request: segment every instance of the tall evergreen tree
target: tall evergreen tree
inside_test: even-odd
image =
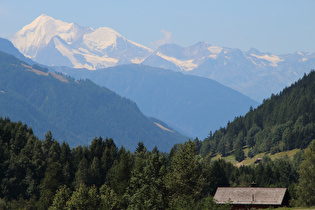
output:
[[[302,161],[298,171],[300,176],[299,180],[298,189],[298,200],[299,204],[309,206],[314,206],[315,204],[315,151],[315,140],[313,140],[309,146],[305,151],[304,158],[306,159]]]
[[[87,159],[84,157],[83,157],[79,164],[78,169],[75,174],[75,186],[78,187],[82,185],[82,184],[87,185],[88,185],[91,178],[90,175],[90,168]]]
[[[165,164],[164,157],[162,157],[155,146],[148,160],[144,162],[144,164],[140,165],[133,170],[132,175],[130,180],[130,184],[127,190],[126,195],[128,198],[128,209],[164,209],[167,207],[166,196],[166,190],[163,178],[165,174]],[[136,159],[137,162],[137,154],[142,153],[146,150],[143,147],[142,152],[137,152]]]
[[[44,179],[42,180],[41,189],[41,196],[38,203],[38,208],[41,209],[46,209],[52,204],[54,196],[59,187],[61,183],[61,176],[62,178],[61,171],[61,167],[59,162],[53,162],[48,165],[48,166],[46,170]]]
[[[179,202],[184,202],[180,199],[190,200],[192,202],[200,197],[201,192],[203,187],[204,179],[202,176],[201,166],[196,158],[196,146],[194,142],[190,141],[184,143],[176,153],[172,159],[171,166],[166,176],[166,186],[170,193],[170,199],[171,197],[170,206],[175,205]]]
[[[118,160],[115,161],[112,168],[111,169],[108,178],[110,186],[119,196],[122,196],[125,192],[129,184],[130,179],[131,175],[132,166],[133,162],[132,161],[132,157],[129,150],[127,152],[124,147],[121,147],[121,148],[118,153],[119,155]]]
[[[49,210],[66,210],[67,208],[66,203],[70,200],[71,196],[71,190],[65,185],[59,188],[59,189],[56,193],[54,197],[52,205],[49,208]]]
[[[89,187],[88,187],[83,184],[75,191],[74,191],[72,195],[70,200],[68,200],[67,205],[67,209],[81,209],[92,210],[99,209],[100,207],[100,199],[99,195],[95,186]]]

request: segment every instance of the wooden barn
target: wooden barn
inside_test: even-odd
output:
[[[216,192],[214,198],[217,204],[222,204],[229,203],[232,205],[232,209],[261,209],[265,208],[274,207],[274,208],[279,207],[288,206],[290,197],[288,193],[287,188],[273,188],[251,187],[219,187]]]

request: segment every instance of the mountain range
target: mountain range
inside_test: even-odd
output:
[[[206,78],[191,75],[187,75],[169,70],[137,64],[128,64],[92,71],[84,69],[73,69],[65,67],[54,67],[53,69],[66,75],[70,75],[77,79],[89,79],[97,84],[108,88],[122,96],[133,100],[144,114],[161,120],[180,132],[190,137],[196,137],[203,138],[207,137],[210,131],[214,131],[228,122],[233,120],[235,116],[243,115],[249,110],[250,106],[256,107],[259,103],[244,95],[213,80]]]
[[[262,53],[254,48],[246,52],[236,49],[214,46],[204,42],[200,42],[193,46],[184,48],[174,44],[168,44],[161,46],[154,51],[150,49],[125,38],[112,29],[103,27],[95,30],[91,28],[63,22],[42,14],[37,19],[9,38],[16,48],[7,40],[0,38],[0,50],[13,55],[31,65],[36,64],[31,68],[42,69],[36,62],[46,65],[50,71],[67,75],[73,77],[78,80],[89,79],[101,86],[108,88],[122,96],[135,101],[143,113],[148,116],[155,117],[149,119],[167,131],[177,130],[190,137],[197,137],[204,138],[212,131],[224,125],[235,117],[246,113],[250,106],[256,107],[258,103],[236,91],[245,92],[247,96],[261,100],[267,97],[295,81],[311,69],[315,62],[315,54],[298,52],[298,53],[279,56],[268,53]],[[226,87],[221,84],[231,87],[235,90]],[[166,122],[171,128],[162,122]]]
[[[263,53],[253,48],[246,52],[236,49],[211,45],[205,42],[200,42],[195,45],[188,47],[182,47],[175,44],[168,44],[161,46],[155,50],[150,49],[127,39],[111,28],[106,27],[102,27],[95,30],[89,27],[83,27],[73,23],[66,23],[43,14],[34,20],[31,24],[27,25],[13,35],[8,38],[21,53],[35,61],[50,66],[65,66],[73,68],[84,68],[92,70],[124,64],[143,64],[172,70],[213,79],[246,95],[260,102],[264,99],[269,97],[272,93],[277,93],[285,87],[302,77],[304,73],[308,73],[315,66],[315,53],[297,52],[293,54],[277,55],[269,53]]]
[[[243,115],[248,111],[250,106],[256,107],[259,104],[246,96],[213,80],[191,75],[187,75],[169,70],[137,64],[126,64],[93,71],[85,69],[74,69],[67,67],[47,67],[51,72],[60,73],[73,77],[78,80],[88,79],[101,86],[111,89],[122,96],[130,99],[136,102],[142,112],[146,115],[163,121],[176,130],[192,138],[198,137],[205,138],[209,133],[224,125],[229,121],[233,120],[235,116]],[[14,52],[13,54],[26,62],[31,59],[25,58],[7,39],[0,39],[0,51],[9,52]],[[34,64],[39,67],[40,64]]]
[[[37,65],[30,65],[6,53],[0,52],[0,116],[9,118],[16,121],[21,120],[22,122],[32,126],[34,133],[41,138],[50,130],[55,138],[60,141],[66,141],[73,147],[80,144],[86,145],[96,137],[111,138],[115,139],[116,145],[123,145],[128,149],[133,150],[140,140],[151,150],[155,145],[162,151],[168,151],[176,143],[183,142],[188,139],[171,128],[161,121],[151,118],[146,117],[139,109],[135,103],[128,99],[120,97],[115,93],[107,88],[96,85],[89,80],[82,80],[78,81],[73,78],[50,72],[48,70]]]

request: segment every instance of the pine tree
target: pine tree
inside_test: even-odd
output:
[[[87,159],[84,157],[83,157],[79,164],[78,169],[75,174],[75,183],[76,187],[78,187],[83,184],[88,185],[91,177],[90,178],[89,170],[90,168]]]
[[[175,203],[181,202],[185,200],[188,200],[192,202],[200,197],[201,192],[203,187],[204,179],[202,176],[201,166],[196,158],[196,154],[195,143],[189,140],[188,142],[185,142],[175,154],[172,160],[171,166],[166,178],[166,182],[167,188],[171,194],[171,205],[178,205]]]
[[[105,146],[104,150],[102,154],[101,161],[101,167],[102,171],[101,176],[102,176],[101,178],[103,181],[106,177],[108,173],[108,172],[113,165],[114,162],[117,157],[117,148],[113,140],[111,139],[106,139],[105,142]]]
[[[110,168],[110,173],[108,177],[110,186],[120,197],[124,194],[126,190],[129,185],[129,181],[131,176],[132,164],[132,159],[129,149],[127,152],[124,147],[121,147],[121,148],[118,153],[119,153],[119,157],[117,161],[116,160],[111,169]]]
[[[60,162],[54,162],[49,164],[46,170],[44,179],[42,180],[41,189],[41,196],[38,203],[38,208],[42,209],[46,209],[52,204],[53,200],[52,200],[61,183],[61,167],[59,163]]]
[[[49,208],[49,210],[63,210],[67,209],[66,203],[69,201],[71,197],[71,193],[70,189],[65,186],[67,185],[63,185],[56,193],[54,197],[52,205]]]
[[[159,155],[159,152],[155,146],[148,160],[144,162],[145,153],[146,149],[144,148],[136,153],[136,162],[140,158],[143,162],[136,167],[132,172],[129,186],[126,192],[126,196],[128,199],[128,209],[165,209],[167,205],[166,200],[166,190],[165,185],[163,180],[165,173],[165,162],[163,157]]]
[[[227,187],[229,186],[229,182],[225,169],[226,163],[224,160],[220,159],[213,162],[210,167],[210,172],[208,172],[206,176],[207,182],[208,184],[209,182],[208,190],[209,188],[208,192],[213,196],[214,195],[217,188],[218,187]]]
[[[240,162],[244,160],[245,159],[245,155],[243,150],[242,141],[241,139],[238,139],[236,142],[234,154],[235,158],[236,161]]]
[[[298,192],[298,202],[300,205],[313,206],[315,205],[315,152],[315,140],[312,140],[311,144],[309,146],[305,151],[304,158],[305,158],[301,163],[299,167],[299,171],[298,172],[300,176],[297,190]]]
[[[81,209],[92,210],[99,209],[100,207],[100,199],[99,195],[95,186],[90,187],[90,188],[86,186],[83,184],[81,184],[79,188],[75,191],[73,193],[70,200],[67,201],[67,209]]]
[[[103,184],[105,180],[102,180],[101,177],[101,164],[99,159],[97,158],[99,157],[94,157],[94,158],[90,167],[90,176],[91,184],[93,185],[97,185],[95,186],[99,187]]]
[[[100,205],[101,209],[108,210],[114,209],[118,209],[118,197],[114,190],[110,188],[110,187],[105,184],[103,185],[102,185],[99,191],[100,191],[100,195],[101,203]]]

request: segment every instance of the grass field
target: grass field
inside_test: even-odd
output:
[[[254,163],[257,158],[261,158],[265,156],[269,156],[272,160],[274,160],[278,158],[282,158],[287,156],[287,157],[291,158],[301,149],[295,149],[293,150],[287,151],[274,154],[274,155],[269,154],[271,153],[260,153],[256,155],[252,158],[247,158],[241,162],[237,162],[235,159],[234,155],[230,155],[226,157],[222,157],[221,155],[216,155],[216,156],[211,158],[211,160],[216,160],[221,158],[225,160],[226,161],[231,162],[233,165],[238,166],[245,165],[249,165],[254,164]],[[247,156],[249,149],[247,148],[244,149],[245,156]]]

